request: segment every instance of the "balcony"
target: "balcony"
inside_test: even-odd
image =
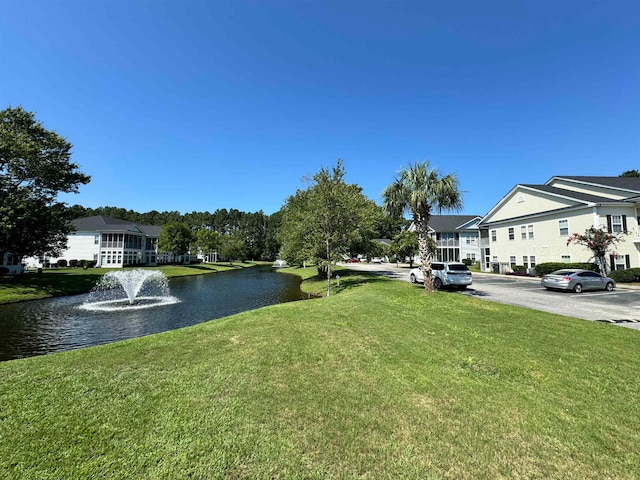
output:
[[[459,240],[451,239],[447,239],[443,240],[437,240],[435,244],[439,247],[448,248],[458,247],[461,245],[460,244]]]

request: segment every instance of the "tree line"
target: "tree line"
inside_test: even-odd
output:
[[[85,208],[79,205],[70,206],[73,218],[79,218],[100,215],[145,225],[163,226],[163,232],[160,239],[160,246],[162,251],[176,255],[181,255],[199,250],[203,252],[216,252],[225,259],[273,260],[277,257],[280,246],[278,239],[280,220],[279,211],[269,216],[262,211],[254,212],[245,212],[235,209],[218,209],[213,212],[194,212],[183,214],[177,211],[167,211],[163,212],[153,211],[142,213],[118,207]]]

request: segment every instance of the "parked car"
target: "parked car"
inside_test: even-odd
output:
[[[431,262],[432,276],[434,287],[437,289],[447,286],[453,286],[461,289],[465,289],[472,284],[472,273],[464,263],[456,262]],[[410,270],[410,279],[411,283],[424,283],[423,273],[421,266]]]
[[[373,263],[381,264],[382,263],[382,259],[378,257],[374,257],[372,260],[372,264]]]
[[[615,281],[596,272],[590,270],[574,269],[562,269],[543,276],[541,280],[541,285],[549,290],[557,290],[572,291],[576,293],[580,293],[587,290],[601,290],[612,291],[615,287]]]
[[[360,259],[358,258],[349,258],[347,261],[347,263],[360,263]]]

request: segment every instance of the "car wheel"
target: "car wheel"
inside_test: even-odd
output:
[[[613,291],[614,287],[613,283],[612,282],[608,282],[606,285],[605,290],[611,292],[609,291]]]
[[[442,281],[440,278],[436,278],[433,280],[433,284],[435,288],[439,290],[440,289],[442,288],[443,284],[442,285]]]
[[[416,275],[412,273],[410,276],[410,281],[412,284],[417,283],[417,280]]]
[[[578,283],[578,284],[575,285],[573,291],[576,293],[580,293],[584,290],[583,289],[582,285]]]

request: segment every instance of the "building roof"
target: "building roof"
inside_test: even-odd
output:
[[[85,217],[76,219],[71,222],[77,231],[129,231],[138,230],[148,236],[158,236],[162,228],[163,227],[157,226],[142,225],[134,222],[99,215],[97,216]]]
[[[593,185],[600,185],[619,189],[635,191],[640,193],[640,177],[601,176],[555,176],[546,182],[547,184],[551,182],[555,179],[566,179]]]
[[[527,184],[523,184],[520,186],[561,196],[582,202],[593,203],[598,203],[615,202],[616,200],[607,197],[581,192],[545,185]]]
[[[464,228],[465,225],[476,219],[480,220],[482,217],[475,215],[432,215],[429,220],[429,227],[437,232],[447,232],[471,230],[476,231],[478,228]]]

